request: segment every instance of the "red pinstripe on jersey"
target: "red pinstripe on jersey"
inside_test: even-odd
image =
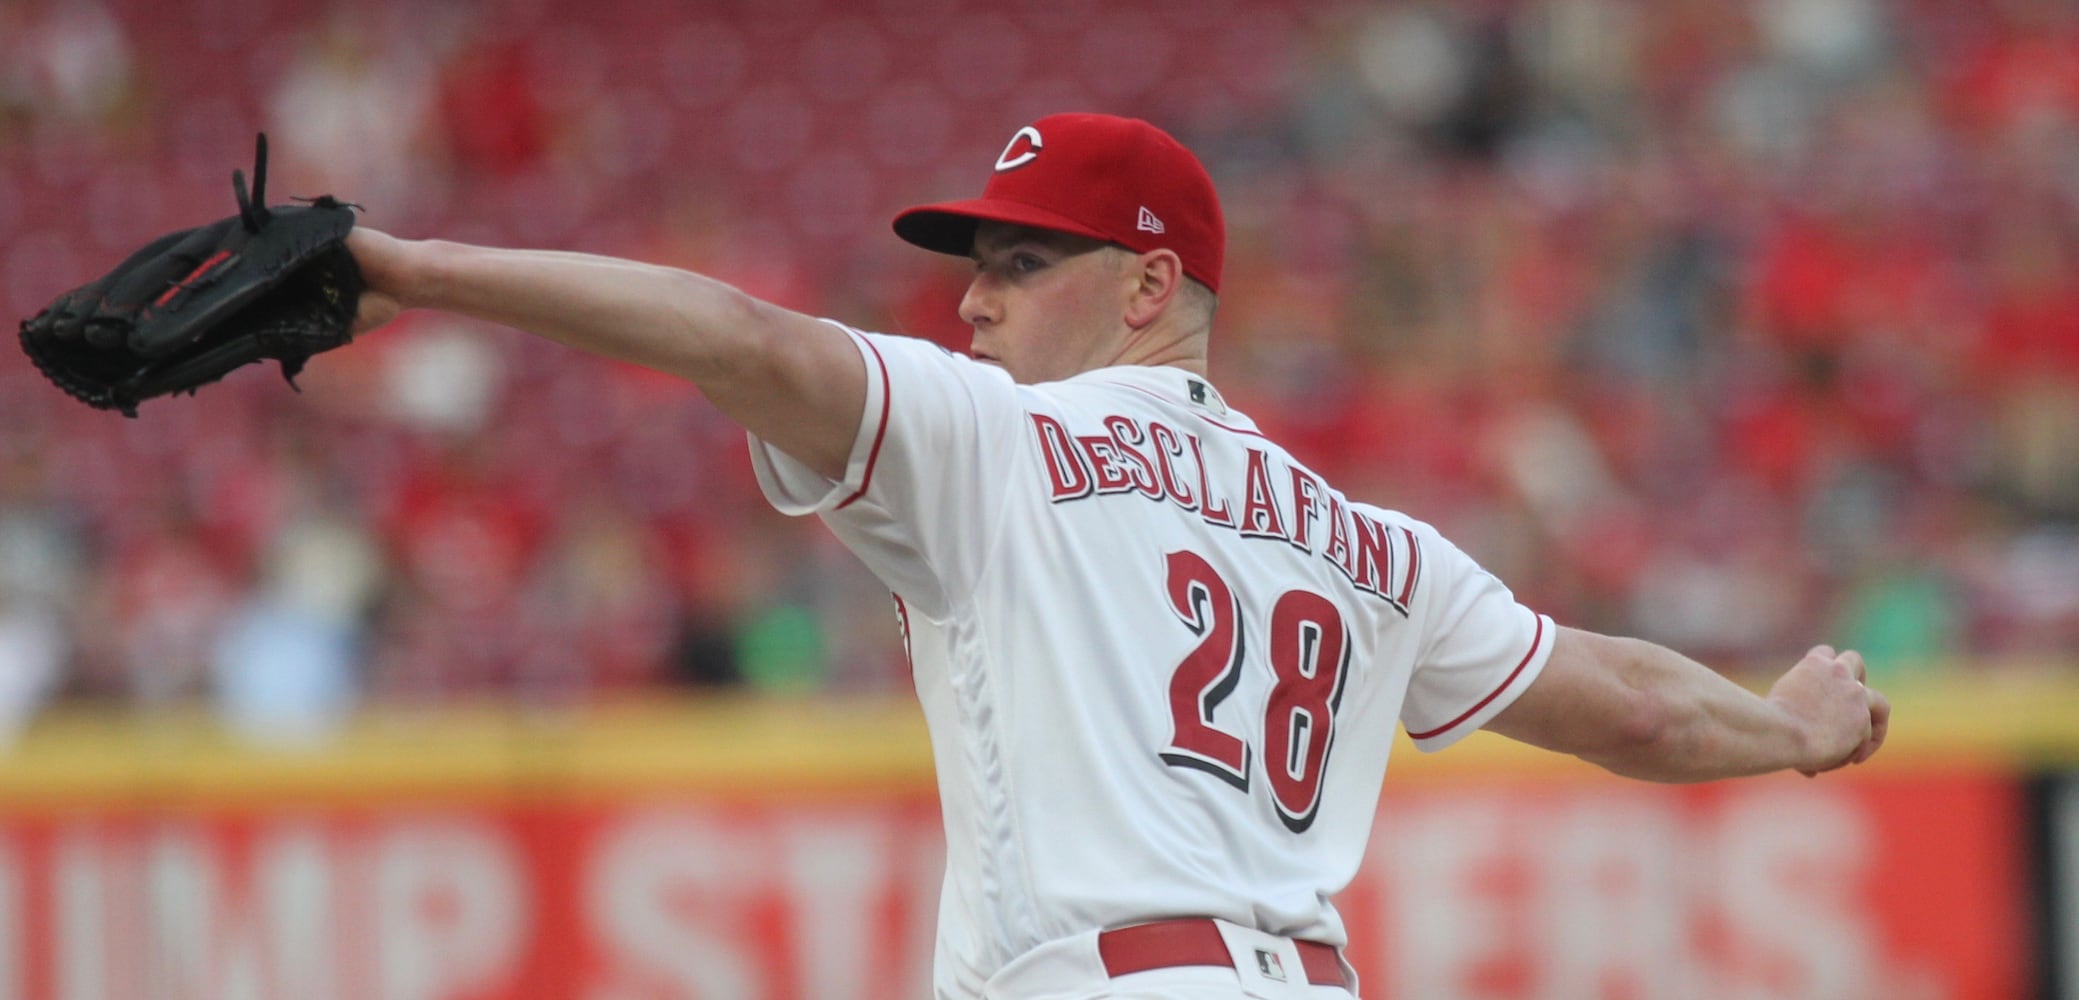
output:
[[[892,385],[889,380],[886,363],[877,347],[868,339],[854,334],[855,338],[871,352],[879,369],[883,389],[881,409],[877,428],[859,488],[835,508],[841,510],[862,498],[869,489],[889,422],[892,391]]]
[[[1459,725],[1477,713],[1510,687],[1527,666],[1542,645],[1545,618],[1540,614],[1536,619],[1536,628],[1530,648],[1516,666],[1496,688],[1460,715],[1441,726],[1420,733],[1409,732],[1410,738],[1416,740],[1428,739],[1439,735]]]

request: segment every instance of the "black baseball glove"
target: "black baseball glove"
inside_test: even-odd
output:
[[[41,372],[64,391],[96,408],[118,410],[133,418],[142,399],[197,389],[248,363],[274,358],[291,384],[310,356],[347,344],[364,282],[344,242],[354,223],[354,206],[327,195],[293,205],[265,206],[267,139],[259,137],[250,199],[241,172],[232,172],[239,213],[205,226],[165,234],[143,247],[107,274],[62,296],[19,328],[22,347]]]

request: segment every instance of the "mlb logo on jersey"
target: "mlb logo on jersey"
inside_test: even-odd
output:
[[[1244,996],[1269,1000],[1292,1000],[1319,995],[1312,987],[1303,957],[1296,942],[1288,938],[1217,919],[1214,923],[1219,930]]]

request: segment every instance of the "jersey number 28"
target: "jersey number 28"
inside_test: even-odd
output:
[[[1328,598],[1308,590],[1289,590],[1272,603],[1266,630],[1268,663],[1275,680],[1266,704],[1261,737],[1265,774],[1276,811],[1287,829],[1302,833],[1312,825],[1319,808],[1325,767],[1333,739],[1335,718],[1348,672],[1349,639],[1340,611]],[[1172,743],[1159,755],[1167,764],[1207,771],[1245,793],[1249,791],[1254,750],[1250,741],[1214,724],[1215,709],[1235,691],[1250,651],[1246,616],[1230,586],[1206,559],[1191,551],[1177,551],[1167,556],[1167,595],[1173,611],[1202,640],[1175,669],[1168,691],[1174,723]]]

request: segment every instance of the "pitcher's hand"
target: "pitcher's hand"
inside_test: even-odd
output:
[[[411,284],[413,256],[407,243],[385,233],[358,226],[347,238],[346,247],[353,254],[366,286],[362,293],[352,331],[357,336],[386,324],[396,317],[408,300],[407,291]]]
[[[1836,653],[1830,646],[1816,646],[1771,687],[1767,698],[1805,725],[1808,762],[1797,769],[1808,777],[1869,759],[1880,748],[1886,736],[1891,705],[1882,694],[1866,685],[1866,666],[1860,654],[1852,650]]]

